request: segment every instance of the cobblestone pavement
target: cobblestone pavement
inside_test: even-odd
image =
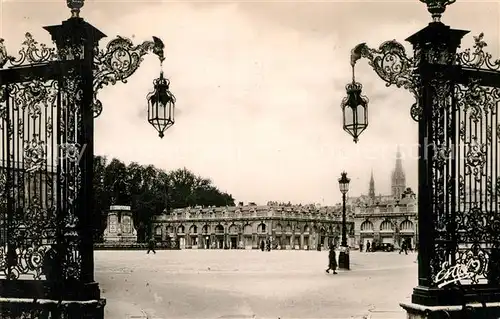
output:
[[[107,300],[106,319],[147,318],[151,319],[182,318],[224,318],[228,319],[249,318],[381,318],[390,319],[405,318],[405,314],[399,306],[400,302],[409,301],[412,289],[417,284],[417,273],[416,254],[400,255],[396,253],[367,253],[351,252],[351,271],[338,271],[337,275],[325,273],[328,251],[280,251],[264,252],[253,250],[183,250],[179,251],[159,251],[155,254],[146,255],[145,251],[95,251],[96,278]]]

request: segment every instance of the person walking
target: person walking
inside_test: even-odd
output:
[[[359,244],[359,248],[360,252],[363,252],[363,244],[362,240]]]
[[[263,240],[261,240],[260,247],[261,251],[264,251],[265,247],[265,244]]]
[[[370,252],[371,250],[370,251],[371,246],[370,241],[367,241],[366,248],[366,252]]]
[[[271,240],[269,239],[267,239],[266,244],[266,249],[267,251],[271,251]]]
[[[329,260],[328,267],[326,270],[326,271],[328,274],[330,270],[333,270],[333,274],[337,274],[336,270],[337,266],[335,247],[334,245],[330,246],[329,256]]]
[[[148,242],[148,247],[147,254],[151,253],[149,252],[152,251],[155,255],[156,253],[156,252],[154,248],[155,248],[155,241],[154,237],[150,237],[149,241]]]
[[[404,241],[403,241],[399,251],[399,255],[400,254],[404,251],[407,256],[408,251],[407,253],[407,244],[406,240]]]

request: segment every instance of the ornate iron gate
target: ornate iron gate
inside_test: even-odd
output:
[[[419,215],[420,241],[419,286],[432,287],[433,293],[416,288],[413,297],[414,302],[428,304],[442,302],[445,297],[447,304],[461,303],[465,296],[468,301],[491,301],[500,298],[500,222],[498,197],[500,192],[499,161],[500,125],[498,120],[498,104],[500,100],[500,61],[491,62],[491,56],[483,51],[485,45],[481,35],[475,38],[474,50],[456,53],[461,39],[468,31],[451,29],[441,23],[432,23],[427,27],[408,39],[414,45],[415,57],[415,86],[420,107],[419,130],[420,151],[419,172]],[[450,293],[448,288],[457,288],[459,284],[463,289],[472,288],[468,293]],[[480,299],[481,292],[486,293],[488,300]]]
[[[53,273],[61,273],[66,277],[78,278],[79,260],[75,229],[77,223],[76,210],[76,200],[81,184],[78,178],[78,160],[79,156],[78,129],[81,125],[81,114],[77,111],[79,107],[75,92],[79,84],[69,75],[54,75],[47,79],[34,79],[30,81],[7,84],[1,87],[3,97],[0,108],[2,117],[0,124],[2,134],[1,144],[2,178],[4,189],[2,195],[3,217],[1,256],[5,256],[0,265],[0,276],[8,280],[23,279],[46,279],[50,272],[48,268],[52,268]],[[48,265],[51,251],[60,251],[57,246],[68,250],[60,257],[66,260],[65,267],[56,270],[58,263]],[[43,61],[39,60],[27,61],[34,63]],[[12,71],[18,70],[13,66]]]
[[[453,0],[420,0],[426,3],[434,21],[407,39],[413,45],[414,57],[408,57],[403,46],[394,40],[385,42],[377,49],[371,49],[364,43],[357,45],[351,52],[351,64],[354,69],[357,59],[366,58],[379,77],[383,79],[388,86],[393,85],[407,89],[415,96],[416,102],[411,108],[411,116],[419,124],[419,187],[418,191],[419,283],[412,294],[412,302],[421,305],[458,305],[473,302],[500,302],[500,162],[500,126],[498,113],[500,100],[500,60],[493,60],[491,55],[483,50],[486,46],[482,34],[474,38],[473,49],[457,52],[463,37],[468,31],[453,29],[440,22],[440,16]],[[354,93],[347,87],[348,98]],[[342,106],[358,107],[343,102]],[[357,140],[356,132],[350,132]],[[358,84],[353,77],[352,85]],[[362,126],[368,123],[354,123]]]
[[[0,287],[1,295],[0,312],[3,318],[36,318],[43,317],[66,318],[98,318],[103,316],[104,299],[100,299],[98,284],[93,281],[92,203],[93,117],[92,103],[93,97],[93,54],[96,43],[103,35],[81,20],[69,20],[58,26],[47,27],[57,45],[57,50],[39,44],[27,32],[19,60],[8,56],[2,65],[8,64],[8,68],[0,70],[0,187]],[[22,302],[12,302],[12,298],[22,298]],[[48,301],[38,304],[39,298]],[[72,32],[80,35],[71,37]]]

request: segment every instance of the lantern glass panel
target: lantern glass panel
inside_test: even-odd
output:
[[[349,106],[346,106],[344,110],[344,125],[348,126],[352,126],[354,123],[354,116],[355,114],[353,108]]]
[[[342,194],[344,194],[348,192],[349,188],[349,182],[339,182],[339,187]]]
[[[356,122],[360,124],[363,124],[365,121],[364,107],[362,105],[358,105],[356,108],[355,112],[356,120],[357,120]]]

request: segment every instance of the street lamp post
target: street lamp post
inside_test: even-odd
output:
[[[350,260],[349,249],[347,241],[346,216],[346,193],[348,193],[350,180],[347,176],[347,172],[342,172],[341,177],[338,181],[340,190],[342,194],[343,205],[342,208],[342,234],[340,250],[339,257],[339,268],[341,269],[350,270]]]
[[[414,288],[411,303],[401,305],[411,317],[454,318],[460,317],[483,318],[500,318],[500,242],[499,231],[496,225],[500,225],[499,202],[500,176],[499,151],[500,137],[499,111],[500,95],[500,60],[492,60],[492,55],[483,50],[486,45],[482,33],[474,39],[473,49],[457,52],[463,38],[469,31],[453,29],[439,21],[447,6],[456,0],[419,0],[425,3],[432,16],[432,23],[406,39],[413,45],[414,57],[407,56],[404,46],[394,40],[382,43],[378,49],[369,48],[365,43],[358,44],[351,52],[351,65],[355,65],[360,58],[367,58],[375,73],[389,85],[407,89],[416,99],[410,110],[411,117],[418,122],[419,149],[418,170],[418,286]],[[345,113],[344,101],[341,106]]]
[[[0,310],[2,318],[97,318],[103,318],[105,301],[101,296],[98,283],[94,281],[93,234],[98,217],[94,215],[93,171],[94,149],[94,119],[102,112],[102,104],[97,97],[98,91],[106,85],[124,82],[137,70],[144,56],[151,52],[164,61],[163,44],[159,38],[134,46],[129,39],[119,37],[109,42],[105,50],[99,50],[98,43],[105,35],[79,16],[84,0],[66,0],[72,17],[58,25],[44,27],[51,35],[56,49],[37,43],[28,32],[17,59],[11,55],[0,38],[0,190],[0,234],[6,234],[0,245]],[[148,109],[157,112],[147,120],[153,120],[160,135],[173,123],[173,107],[175,100],[168,90],[168,83],[161,73],[155,87],[157,93],[151,101]]]

